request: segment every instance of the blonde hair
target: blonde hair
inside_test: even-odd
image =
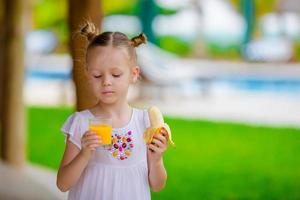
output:
[[[147,40],[146,34],[142,33],[130,39],[123,33],[119,32],[107,32],[99,33],[94,24],[90,22],[86,22],[83,26],[80,31],[80,34],[87,38],[88,42],[87,51],[92,48],[98,46],[107,46],[120,47],[124,47],[127,51],[130,57],[134,63],[135,65],[137,62],[137,57],[136,53],[135,48],[136,47],[143,43],[146,44]]]

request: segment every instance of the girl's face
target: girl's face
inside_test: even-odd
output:
[[[130,83],[134,83],[137,79],[139,75],[139,66],[132,66],[129,56],[125,48],[121,47],[118,48],[109,46],[105,47],[98,46],[93,48],[89,50],[87,57],[87,73],[88,79],[93,91],[95,96],[103,103],[108,104],[113,104],[126,99],[127,94]]]

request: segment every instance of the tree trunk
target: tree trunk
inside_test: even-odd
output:
[[[4,160],[15,166],[22,166],[25,162],[25,134],[26,130],[24,120],[23,92],[24,68],[23,42],[24,34],[23,20],[22,20],[24,4],[24,0],[4,0],[4,18],[3,25],[4,29],[3,64],[2,70],[3,74],[2,101],[2,137],[1,141],[2,153],[1,155]]]
[[[3,76],[4,78],[3,69],[4,65],[3,61],[4,57],[4,48],[3,50],[4,44],[4,26],[0,26],[0,97],[4,96],[3,95]],[[0,24],[3,24],[4,22],[3,16],[4,12],[3,5],[3,0],[0,0]],[[3,114],[2,112],[3,108],[2,103],[3,101],[1,97],[0,100],[0,145],[1,143],[1,130],[2,118]],[[0,151],[1,153],[1,149]]]
[[[3,84],[4,70],[3,72],[4,65],[3,61],[4,55],[4,48],[3,50],[4,44],[4,26],[0,26],[0,151],[0,155],[3,155],[3,148],[2,144],[3,138],[2,121],[3,117],[3,100],[1,97],[3,97]],[[3,0],[0,0],[0,24],[3,24],[4,20],[3,13],[4,12],[3,5]]]
[[[69,0],[69,19],[70,41],[70,49],[73,59],[73,79],[75,84],[76,90],[76,107],[79,111],[87,108],[95,104],[97,100],[93,95],[89,87],[85,74],[85,51],[87,42],[84,38],[79,35],[73,34],[77,32],[85,21],[85,20],[89,20],[95,24],[98,29],[101,23],[102,14],[101,9],[101,0],[88,0],[84,1],[84,3],[80,0]]]

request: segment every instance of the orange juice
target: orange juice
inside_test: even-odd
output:
[[[112,127],[113,126],[104,124],[102,125],[90,125],[89,128],[90,130],[95,132],[96,134],[102,138],[102,144],[106,145],[111,144],[111,139]]]

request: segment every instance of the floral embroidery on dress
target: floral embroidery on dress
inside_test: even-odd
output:
[[[124,134],[120,134],[114,133],[112,135],[112,145],[110,151],[113,157],[118,158],[116,159],[122,160],[127,159],[131,154],[133,147],[134,147],[132,139],[132,131],[129,131]]]

